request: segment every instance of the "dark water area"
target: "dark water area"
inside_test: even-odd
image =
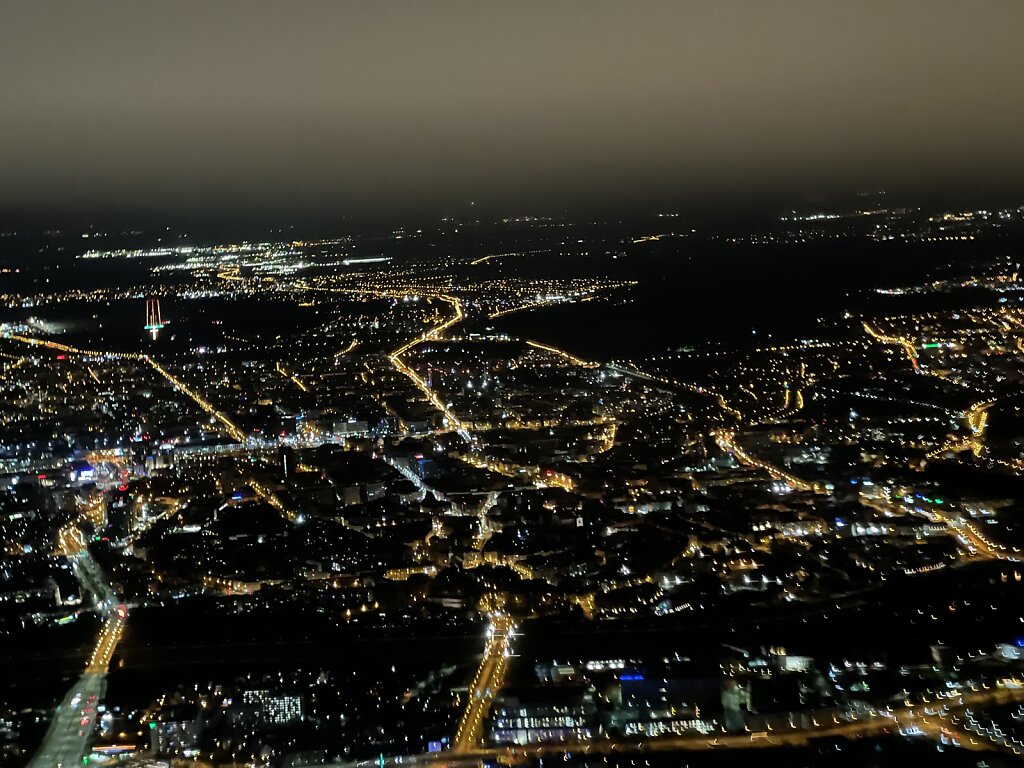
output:
[[[470,253],[513,253],[463,270],[456,279],[471,282],[517,278],[530,280],[592,278],[637,282],[636,286],[611,291],[594,301],[541,308],[504,316],[488,324],[515,335],[552,343],[593,360],[635,359],[681,346],[719,344],[737,348],[763,346],[770,339],[822,338],[852,324],[841,319],[843,313],[893,314],[963,306],[983,306],[998,301],[993,293],[978,289],[949,293],[882,295],[873,289],[920,285],[933,280],[972,274],[979,264],[1006,252],[1005,243],[913,244],[856,239],[818,243],[756,246],[677,238],[636,244],[619,232],[582,230],[571,234],[557,229],[511,235],[487,248],[475,240]],[[50,242],[3,239],[0,243],[0,265],[21,265],[0,274],[0,293],[57,292],[72,289],[137,288],[143,296],[161,283],[169,287],[190,279],[186,273],[162,272],[155,278],[150,269],[168,259],[76,259],[93,241]],[[228,335],[276,334],[279,328],[308,329],[316,314],[288,308],[284,305],[203,300],[208,309],[194,310],[196,302],[168,301],[161,302],[165,317],[173,321],[157,344],[216,345]],[[22,319],[31,315],[73,325],[67,343],[92,343],[103,348],[156,351],[142,332],[144,305],[140,298],[137,306],[112,306],[94,319],[95,308],[40,307],[26,314],[0,311],[0,320]],[[459,252],[469,247],[454,239],[449,243],[402,241],[388,252],[389,256],[410,248],[425,265],[433,251]]]
[[[515,649],[523,658],[537,661],[582,658],[656,658],[678,654],[698,658],[717,658],[726,644],[749,649],[783,646],[796,653],[831,661],[853,658],[883,658],[893,664],[929,663],[932,644],[942,644],[961,654],[993,649],[999,643],[1024,642],[1020,612],[1024,588],[1011,577],[1021,566],[998,563],[981,563],[920,575],[890,578],[884,585],[821,602],[757,603],[757,596],[739,594],[723,598],[703,612],[648,619],[609,621],[597,627],[579,620],[545,619],[527,623]],[[948,611],[950,603],[958,610]]]
[[[763,345],[766,340],[820,337],[850,323],[843,321],[843,311],[879,313],[913,312],[950,306],[976,306],[997,301],[989,291],[974,291],[955,296],[944,294],[889,296],[874,293],[874,289],[914,285],[960,273],[969,273],[979,254],[975,248],[957,250],[866,242],[825,246],[697,247],[682,245],[618,257],[559,260],[540,257],[512,258],[500,269],[523,276],[565,277],[587,275],[637,281],[637,286],[612,291],[596,301],[551,306],[508,315],[493,321],[495,326],[511,334],[555,344],[587,358],[600,360],[637,358],[680,346],[712,343],[739,347]]]
[[[345,301],[332,302],[330,307],[300,306],[293,302],[251,298],[206,298],[186,299],[167,297],[160,300],[162,317],[166,324],[155,340],[144,330],[146,302],[144,298],[106,302],[68,302],[37,307],[0,310],[0,322],[27,322],[32,318],[43,322],[47,330],[58,333],[52,338],[69,345],[106,351],[138,352],[171,354],[205,346],[212,348],[222,345],[241,352],[249,345],[281,336],[290,336],[318,328],[345,307]],[[352,308],[354,312],[366,312],[369,305],[364,303]]]
[[[233,635],[226,638],[204,638],[193,642],[186,638],[173,638],[174,642],[139,645],[126,644],[118,650],[119,658],[124,659],[126,665],[137,669],[188,664],[222,664],[235,662],[244,664],[287,663],[298,665],[317,662],[342,656],[363,658],[367,663],[380,663],[395,658],[415,659],[431,662],[465,658],[480,654],[483,647],[483,634],[466,634],[454,635],[426,635],[391,637],[369,635],[364,637],[331,635],[307,640],[286,639],[275,641],[245,640]]]
[[[189,637],[167,638],[167,644],[156,646],[136,646],[119,649],[109,680],[110,700],[142,706],[158,693],[183,682],[228,681],[238,677],[299,669],[386,670],[393,665],[427,671],[450,665],[465,665],[470,669],[483,649],[483,638],[475,636],[400,638],[340,638],[336,636],[319,640],[245,643],[237,638],[208,638],[209,642],[189,642]]]
[[[75,623],[63,626],[38,627],[19,635],[6,635],[0,643],[0,706],[8,704],[17,710],[28,708],[48,709],[59,702],[73,683],[79,678],[87,663],[95,642],[95,637],[102,623],[93,616],[83,614]],[[22,744],[34,745],[42,736],[48,724],[44,721],[26,729]]]
[[[75,290],[82,292],[113,288],[137,288],[143,291],[153,291],[160,285],[176,285],[189,278],[186,273],[162,273],[159,282],[152,276],[151,269],[156,263],[150,260],[76,260],[69,257],[57,263],[22,266],[5,266],[0,258],[0,293],[7,294],[37,295]]]

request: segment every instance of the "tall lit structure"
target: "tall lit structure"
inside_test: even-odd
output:
[[[283,479],[286,481],[293,479],[295,472],[296,465],[295,452],[291,446],[281,446],[279,449],[279,456],[281,464],[281,471]]]
[[[159,298],[149,298],[146,303],[146,323],[144,328],[151,333],[154,340],[157,338],[158,331],[164,327],[161,314]]]

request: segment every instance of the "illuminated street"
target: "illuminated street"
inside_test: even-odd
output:
[[[488,612],[487,637],[483,657],[467,693],[467,704],[455,734],[452,749],[456,754],[472,751],[479,746],[483,731],[483,724],[493,700],[502,687],[515,630],[511,617],[499,610]]]

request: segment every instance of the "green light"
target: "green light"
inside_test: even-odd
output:
[[[942,345],[939,343],[926,343],[922,345],[922,348],[927,349],[939,348]]]
[[[156,723],[151,721],[149,724],[149,728],[152,730],[156,729]]]

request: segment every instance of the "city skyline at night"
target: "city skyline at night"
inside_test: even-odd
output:
[[[296,2],[0,2],[0,159],[0,768],[581,768],[729,768],[752,763],[797,768],[1009,768],[1024,760],[1024,204],[1019,3],[882,2],[406,3]]]

